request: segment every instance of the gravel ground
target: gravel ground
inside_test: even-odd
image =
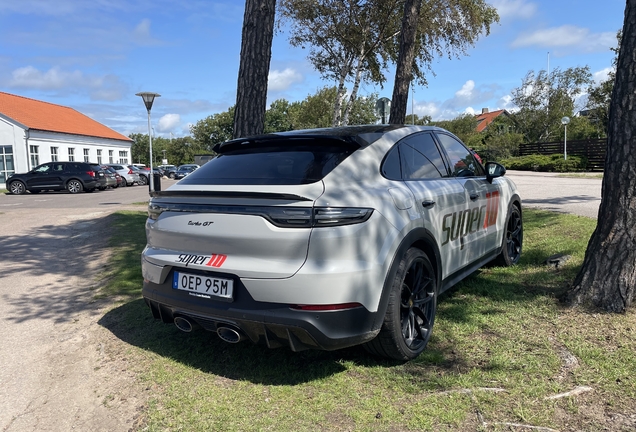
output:
[[[93,291],[99,282],[101,269],[108,259],[107,239],[110,228],[107,217],[115,208],[102,209],[89,206],[83,208],[63,209],[49,208],[45,212],[12,206],[0,208],[0,248],[3,252],[3,265],[0,271],[0,375],[0,428],[3,432],[16,431],[128,431],[141,421],[146,393],[129,367],[128,346],[97,322],[112,305],[107,301],[93,301]],[[0,195],[0,204],[13,203],[17,197]],[[142,211],[144,206],[133,206],[128,208]],[[142,199],[147,199],[147,194],[140,190]]]

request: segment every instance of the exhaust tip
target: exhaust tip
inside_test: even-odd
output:
[[[174,323],[177,328],[182,331],[188,333],[192,331],[193,327],[193,325],[191,321],[186,318],[179,316],[174,318]]]
[[[243,338],[240,332],[232,327],[222,326],[217,329],[217,333],[220,338],[224,341],[230,343],[236,343],[240,342]]]

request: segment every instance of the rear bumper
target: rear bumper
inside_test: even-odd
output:
[[[255,301],[249,293],[239,278],[226,274],[218,274],[219,277],[234,279],[234,298],[232,302],[225,302],[192,296],[187,292],[173,289],[171,283],[174,270],[170,269],[164,283],[158,284],[145,280],[142,293],[146,303],[151,309],[154,317],[166,323],[173,323],[175,317],[186,317],[195,322],[206,330],[214,331],[223,326],[230,326],[240,330],[246,338],[255,343],[266,345],[271,348],[286,346],[295,352],[310,349],[334,350],[361,344],[373,339],[379,331],[383,317],[379,317],[377,312],[370,312],[362,306],[350,309],[334,311],[303,311],[292,309],[289,304],[268,303]]]

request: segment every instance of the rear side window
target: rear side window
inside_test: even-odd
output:
[[[411,180],[432,179],[444,177],[448,177],[448,172],[440,152],[435,142],[429,133],[425,133],[410,136],[404,139],[396,146],[391,150],[385,159],[382,169],[383,175],[389,179],[396,180]]]
[[[325,145],[318,142],[314,144],[292,145],[271,145],[254,147],[244,150],[235,150],[219,155],[180,181],[182,184],[203,185],[296,185],[313,183],[319,181],[350,155],[355,150],[346,146]]]

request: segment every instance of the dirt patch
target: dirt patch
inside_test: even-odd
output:
[[[129,431],[143,426],[147,394],[132,366],[136,365],[134,350],[96,322],[113,306],[109,301],[93,301],[93,294],[99,285],[99,275],[108,258],[109,212],[84,212],[80,209],[70,214],[68,209],[43,212],[13,212],[0,215],[0,247],[5,251],[6,263],[0,271],[0,337],[3,342],[0,348],[0,361],[3,367],[0,373],[0,428],[3,432],[28,430],[47,431],[89,430],[94,431]]]

